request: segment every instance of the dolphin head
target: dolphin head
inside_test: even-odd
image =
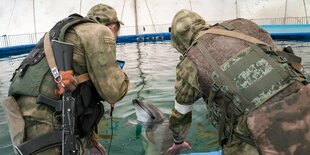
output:
[[[165,115],[156,107],[151,103],[150,102],[142,101],[141,101],[137,99],[133,99],[132,102],[134,106],[137,118],[137,119],[140,123],[147,124],[153,124],[160,123],[164,122],[165,118]]]

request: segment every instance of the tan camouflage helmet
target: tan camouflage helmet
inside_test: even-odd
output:
[[[88,11],[87,17],[105,25],[108,25],[113,23],[117,23],[117,22],[122,25],[124,25],[124,23],[117,18],[117,14],[115,9],[110,6],[109,6],[105,4],[98,4],[94,6]]]
[[[174,17],[172,23],[171,31],[171,35],[172,45],[182,54],[184,54],[195,39],[199,32],[210,28],[210,25],[206,23],[204,19],[199,15],[196,13],[189,10],[184,9],[177,12],[177,13]]]

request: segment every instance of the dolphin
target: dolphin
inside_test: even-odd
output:
[[[171,153],[168,153],[167,150],[174,141],[173,140],[172,133],[169,128],[169,121],[165,114],[150,102],[146,101],[141,101],[137,99],[133,99],[132,102],[135,109],[136,114],[137,118],[137,122],[142,125],[142,127],[141,134],[143,138],[142,141],[145,153],[143,154],[148,155],[171,155]]]

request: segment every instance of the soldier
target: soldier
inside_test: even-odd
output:
[[[176,68],[175,99],[175,106],[170,117],[170,126],[175,142],[167,151],[176,153],[183,149],[191,149],[190,144],[185,140],[191,124],[193,103],[200,98],[204,98],[208,111],[208,119],[218,131],[219,143],[225,155],[289,154],[307,154],[310,150],[309,128],[310,105],[309,101],[310,90],[309,79],[300,64],[301,59],[293,54],[292,48],[277,49],[269,34],[254,23],[245,19],[235,19],[211,26],[204,21],[198,14],[188,10],[181,10],[174,16],[171,33],[172,44],[182,55]]]
[[[38,96],[44,96],[51,99],[60,100],[60,96],[66,91],[72,92],[75,101],[76,113],[75,117],[76,121],[76,133],[79,138],[77,142],[79,152],[76,154],[84,154],[85,144],[87,148],[98,148],[97,153],[103,153],[104,149],[94,137],[97,125],[104,111],[103,106],[99,101],[105,101],[113,105],[124,97],[128,90],[129,81],[127,76],[119,66],[116,60],[116,40],[122,23],[117,17],[116,11],[110,6],[103,4],[98,4],[91,8],[86,17],[74,14],[57,23],[41,40],[31,52],[24,60],[14,74],[11,83],[9,94],[10,98],[3,104],[11,106],[16,105],[15,108],[6,108],[8,112],[8,121],[10,129],[11,138],[14,146],[24,151],[28,152],[42,154],[60,154],[60,147],[50,147],[49,140],[40,138],[56,130],[55,128],[61,124],[61,120],[54,114],[55,110],[44,103],[39,103]],[[49,71],[50,67],[50,60],[47,55],[46,49],[54,39],[73,46],[73,55],[72,72],[61,74],[61,78],[55,78],[53,73]],[[46,142],[48,147],[38,150],[30,150],[34,147]],[[11,111],[15,111],[14,116],[20,115],[20,117],[10,117]],[[17,121],[11,118],[19,118]],[[23,146],[31,146],[24,149]],[[19,128],[13,126],[18,124]],[[31,145],[24,145],[25,142]],[[59,55],[55,55],[55,60]]]

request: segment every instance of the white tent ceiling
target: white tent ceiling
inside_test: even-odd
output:
[[[181,9],[187,9],[192,10],[204,17],[206,21],[220,21],[240,17],[253,19],[270,18],[297,17],[305,17],[310,12],[306,9],[310,7],[310,0],[136,0],[137,8],[138,25],[170,25],[170,24],[175,13]],[[73,13],[78,13],[85,15],[90,8],[96,4],[103,3],[113,6],[117,10],[119,18],[121,18],[127,28],[128,32],[123,32],[126,34],[130,34],[134,33],[131,28],[135,26],[134,4],[134,0],[67,0],[1,0],[0,11],[0,35],[19,34],[39,32],[43,32],[47,31],[59,20]]]

